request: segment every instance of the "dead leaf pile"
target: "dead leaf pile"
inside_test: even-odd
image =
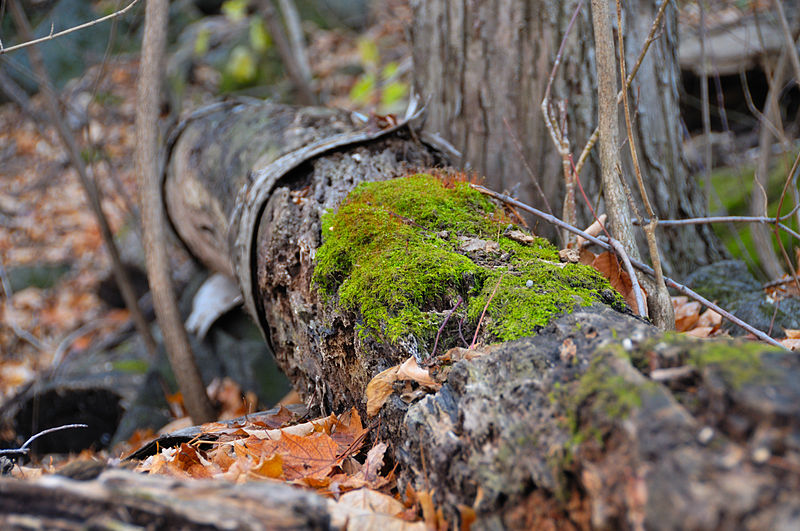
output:
[[[367,433],[355,409],[338,417],[334,415],[300,424],[289,426],[281,426],[291,416],[283,409],[284,413],[265,420],[263,416],[235,427],[219,422],[204,424],[196,442],[165,449],[143,461],[137,469],[143,472],[193,478],[220,478],[239,483],[251,480],[276,479],[312,488],[324,494],[338,494],[361,487],[381,488],[393,484],[392,472],[384,476],[380,474],[386,444],[377,444],[361,464],[354,457],[359,453]],[[217,439],[212,442],[200,440],[203,435],[212,435]]]

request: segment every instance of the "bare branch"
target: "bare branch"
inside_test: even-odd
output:
[[[54,34],[54,24],[51,22],[51,31],[47,36],[32,40],[5,48],[2,45],[0,41],[0,55],[1,55],[47,41],[55,39],[77,31],[85,29],[120,16],[124,14],[134,7],[140,0],[132,0],[130,4],[118,11],[91,21]]]
[[[651,261],[655,272],[655,291],[650,298],[650,309],[653,320],[658,327],[664,329],[674,329],[675,325],[674,310],[664,280],[660,254],[658,248],[655,231],[658,222],[649,199],[646,188],[644,184],[633,134],[628,94],[628,90],[623,88],[622,92],[626,127],[629,147],[636,180],[650,222],[644,227]],[[620,0],[616,0],[619,48],[620,73],[623,84],[627,79],[623,30],[622,10]]]
[[[136,137],[136,165],[140,180],[144,244],[148,275],[156,316],[161,328],[169,361],[184,399],[187,411],[195,424],[211,421],[215,415],[196,362],[175,299],[175,295],[169,271],[165,230],[166,221],[159,177],[163,161],[159,155],[157,136],[159,92],[161,80],[161,65],[166,45],[168,14],[168,0],[147,0],[141,62],[137,91]]]
[[[502,201],[533,214],[542,219],[580,236],[589,241],[607,250],[613,250],[611,245],[553,216],[503,194],[488,189],[482,186],[470,184],[473,189]],[[666,284],[718,313],[735,324],[763,341],[786,350],[786,348],[768,335],[748,324],[692,290],[668,277],[664,277]],[[651,267],[635,259],[630,259],[633,266],[651,276],[655,274]]]

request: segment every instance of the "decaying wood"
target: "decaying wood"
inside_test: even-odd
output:
[[[664,335],[637,318],[597,304],[558,318],[536,336],[498,345],[476,360],[454,364],[441,390],[410,404],[394,394],[381,411],[378,436],[392,442],[403,485],[432,490],[450,522],[456,522],[467,507],[478,511],[478,528],[535,528],[555,517],[573,527],[683,529],[730,528],[789,528],[800,525],[800,409],[800,360],[760,344],[691,341]],[[371,377],[408,356],[407,346],[364,340],[356,331],[357,316],[322,303],[311,281],[316,250],[321,246],[320,214],[337,205],[358,182],[385,179],[445,161],[435,144],[421,141],[407,125],[383,129],[351,121],[344,115],[258,104],[243,104],[237,109],[212,114],[188,124],[175,145],[165,186],[177,231],[204,243],[189,247],[211,266],[237,275],[250,311],[270,340],[278,362],[307,401],[327,412],[357,406],[364,412],[364,390]],[[650,372],[687,366],[689,376],[660,383],[649,377]],[[241,119],[258,125],[249,144],[232,133]],[[314,134],[315,123],[331,132]]]
[[[272,529],[328,529],[331,523],[325,500],[317,495],[276,482],[259,482],[237,485],[216,481],[184,480],[155,476],[149,476],[123,470],[107,470],[94,481],[78,481],[57,475],[46,476],[33,480],[0,478],[0,527],[7,530],[24,529],[57,529],[72,530],[95,529],[200,529],[208,530],[239,529],[255,530]]]

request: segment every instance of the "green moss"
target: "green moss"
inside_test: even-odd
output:
[[[572,393],[570,410],[571,420],[571,426],[573,433],[578,433],[576,410],[586,401],[591,400],[591,407],[602,410],[606,417],[610,419],[625,419],[632,410],[641,406],[641,388],[629,382],[622,375],[614,374],[607,363],[606,354],[598,356],[593,360],[589,368],[579,379],[577,387]]]
[[[635,410],[641,407],[645,393],[657,392],[658,384],[650,382],[635,384],[625,379],[623,375],[615,373],[610,366],[609,358],[613,356],[628,357],[620,345],[607,348],[593,359],[588,369],[572,385],[554,387],[553,397],[565,410],[569,429],[573,436],[565,449],[568,456],[580,445],[586,441],[593,440],[601,445],[608,428],[607,422],[613,422],[625,419]],[[592,420],[588,422],[582,422],[582,416]]]
[[[601,298],[601,292],[611,287],[595,269],[579,265],[558,263],[558,251],[545,240],[537,238],[531,245],[520,244],[504,235],[509,223],[503,212],[485,197],[461,181],[446,185],[437,177],[421,174],[399,179],[358,185],[336,212],[327,212],[322,219],[323,245],[318,249],[313,280],[325,301],[354,312],[360,320],[361,332],[377,339],[395,342],[411,334],[429,350],[437,331],[459,297],[465,301],[449,322],[453,325],[463,318],[464,334],[474,330],[487,303],[491,298],[482,327],[485,339],[506,341],[534,333],[556,315],[571,311],[576,304],[588,305]],[[496,250],[469,254],[461,249],[466,241],[476,239],[497,242]],[[441,340],[442,349],[456,344],[457,333]]]
[[[774,349],[757,342],[740,341],[723,341],[703,342],[693,346],[689,353],[690,362],[702,370],[711,366],[720,371],[725,381],[735,389],[739,389],[742,385],[752,382],[761,382],[772,377],[764,368],[761,359],[762,354],[770,351],[784,352],[778,349]]]
[[[754,341],[726,339],[700,340],[688,337],[683,334],[672,332],[644,344],[633,354],[634,366],[646,370],[649,364],[648,352],[677,350],[681,363],[694,366],[701,372],[707,369],[715,370],[730,388],[737,389],[748,383],[763,383],[775,377],[774,373],[765,368],[762,358],[765,354],[774,353],[785,354],[783,350]]]

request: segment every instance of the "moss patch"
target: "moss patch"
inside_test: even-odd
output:
[[[677,361],[672,362],[696,367],[700,372],[710,370],[719,375],[729,388],[736,390],[747,384],[761,384],[766,383],[778,376],[773,369],[769,369],[762,359],[765,355],[773,354],[786,355],[787,351],[760,342],[737,339],[720,338],[712,340],[700,340],[688,337],[681,333],[669,332],[658,338],[645,343],[633,353],[634,365],[644,372],[648,372],[650,352],[660,357]]]
[[[506,341],[533,334],[555,316],[572,310],[576,304],[588,305],[613,292],[607,281],[593,268],[575,264],[565,265],[558,263],[557,250],[545,240],[537,238],[527,244],[508,238],[508,229],[514,227],[502,210],[464,182],[445,182],[431,175],[419,174],[399,179],[358,185],[336,212],[327,212],[322,219],[323,245],[317,250],[314,281],[324,301],[356,313],[362,332],[382,341],[396,342],[411,335],[430,353],[437,331],[460,297],[464,301],[451,316],[439,344],[442,349],[459,344],[457,323],[462,322],[463,334],[470,340],[486,304],[491,298],[481,330],[483,341]],[[621,304],[621,299],[614,294],[614,302]]]

